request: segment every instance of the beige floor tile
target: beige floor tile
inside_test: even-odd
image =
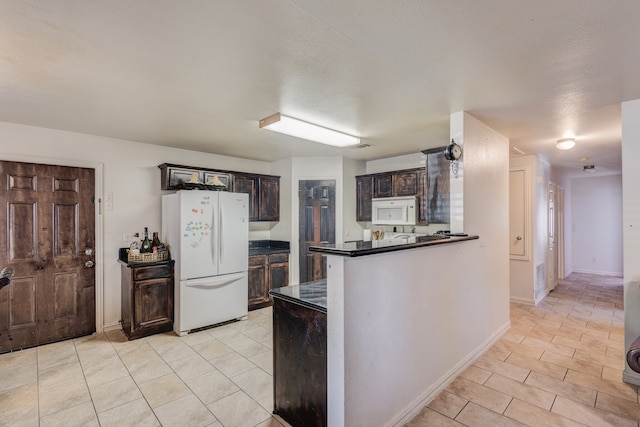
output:
[[[134,362],[131,366],[128,366],[128,370],[135,381],[139,384],[173,373],[171,369],[161,357],[156,354],[155,357],[149,358],[138,362]]]
[[[519,422],[529,426],[569,427],[580,427],[584,425],[574,421],[538,407],[522,401],[518,399],[513,399],[505,411],[504,415]]]
[[[594,376],[571,370],[568,371],[565,381],[595,390],[599,391],[628,400],[633,402],[637,402],[638,398],[637,388],[628,384],[620,383],[616,383],[604,380],[599,376]]]
[[[265,372],[261,369],[257,367],[253,369],[231,377],[231,380],[247,394],[256,401],[273,393],[273,377]]]
[[[247,338],[243,333],[236,329],[231,325],[227,325],[222,327],[213,329],[209,331],[209,334],[221,342],[228,345],[234,342],[243,340]]]
[[[214,359],[219,357],[223,355],[232,353],[233,351],[229,346],[217,339],[214,338],[192,346],[194,347],[192,348],[199,353],[202,357],[208,360]]]
[[[0,393],[30,384],[36,384],[38,380],[38,372],[36,364],[31,364],[29,365],[22,365],[0,370]]]
[[[144,399],[139,399],[115,408],[99,413],[98,416],[101,427],[159,427],[160,424],[155,415]]]
[[[45,416],[40,419],[40,427],[99,427],[98,420],[93,406],[91,402],[87,402],[50,415]]]
[[[247,359],[240,355],[234,352],[232,352],[211,360],[210,361],[218,370],[228,377],[232,377],[241,373],[257,367]]]
[[[426,406],[450,418],[454,419],[460,412],[468,402],[467,400],[452,394],[446,391],[443,391]]]
[[[623,370],[619,369],[612,369],[607,367],[603,367],[603,371],[601,377],[605,380],[611,381],[617,383],[622,382],[623,372]]]
[[[591,343],[584,341],[580,340],[580,336],[576,339],[569,338],[562,336],[554,336],[552,342],[555,344],[559,344],[567,346],[576,349],[588,350],[596,354],[606,354],[606,345]]]
[[[229,347],[239,354],[248,359],[249,358],[256,355],[270,350],[263,345],[249,338],[246,338],[241,340],[235,341],[228,344]]]
[[[197,353],[188,345],[181,341],[170,341],[154,347],[156,351],[162,358],[166,362],[170,362],[188,357],[197,355]]]
[[[527,337],[523,340],[522,344],[546,351],[551,351],[557,354],[563,355],[568,357],[572,357],[575,351],[573,348],[559,344],[555,344],[534,338]]]
[[[517,353],[531,358],[540,359],[545,350],[522,344],[514,343],[507,340],[500,339],[493,347],[495,348],[504,351]]]
[[[257,342],[261,343],[273,340],[273,333],[272,331],[260,326],[256,327],[243,332],[247,337],[252,339]]]
[[[509,364],[515,365],[528,370],[551,376],[556,378],[563,379],[568,369],[566,368],[546,362],[535,359],[515,353],[512,353],[506,361]]]
[[[522,383],[498,374],[495,374],[485,382],[485,386],[492,389],[534,405],[538,406],[549,411],[553,403],[556,394],[551,393],[530,385]]]
[[[490,348],[482,355],[485,357],[494,359],[503,362],[507,359],[511,352],[502,348],[499,348],[495,346]]]
[[[285,424],[280,423],[275,417],[272,417],[267,420],[255,426],[258,427],[285,427]]]
[[[412,420],[405,425],[408,427],[460,427],[464,425],[445,416],[435,411],[426,407]]]
[[[480,384],[484,384],[488,378],[492,375],[492,372],[472,365],[460,374],[461,377]]]
[[[599,427],[637,427],[638,423],[633,421],[608,412],[584,405],[578,403],[560,396],[559,395],[556,399],[552,408],[552,412],[562,416],[573,420],[588,426]]]
[[[57,343],[41,346],[37,348],[38,370],[42,370],[59,365],[78,361],[77,353],[73,341],[69,340]]]
[[[41,417],[70,408],[79,404],[92,401],[85,380],[69,383],[57,384],[47,387],[39,386],[39,411]]]
[[[168,362],[168,363],[175,373],[179,375],[183,379],[190,378],[207,374],[207,373],[216,372],[216,368],[198,354],[194,354],[185,358]]]
[[[197,397],[191,394],[154,409],[156,415],[163,427],[181,427],[185,426],[194,427],[202,427],[211,425],[217,421],[213,415],[208,409]]]
[[[253,363],[267,373],[273,376],[273,351],[268,349],[265,351],[249,358],[248,357],[249,361]]]
[[[598,392],[598,395],[595,407],[602,410],[623,416],[636,421],[640,421],[640,404],[616,397],[615,397],[603,392]]]
[[[474,362],[473,366],[475,366],[488,371],[495,372],[499,372],[500,374],[520,382],[524,382],[530,371],[527,369],[511,364],[482,356]]]
[[[186,384],[204,404],[212,403],[220,399],[236,392],[239,390],[238,386],[220,372],[216,370],[206,373],[200,376],[195,376],[183,379]]]
[[[40,386],[45,387],[51,386],[57,384],[62,384],[71,382],[82,381],[85,379],[83,371],[79,362],[75,361],[73,362],[51,367],[41,370],[38,375],[38,379]]]
[[[456,418],[457,421],[467,426],[473,427],[477,426],[508,427],[522,427],[524,424],[475,404],[470,401]]]
[[[90,391],[95,408],[98,413],[108,410],[143,397],[138,387],[130,376],[126,376],[115,380],[90,387]]]
[[[170,374],[150,380],[150,381],[138,384],[141,391],[151,408],[154,409],[192,393],[185,383],[174,373],[170,373]]]
[[[2,354],[0,354],[0,372],[4,372],[4,371],[27,365],[33,365],[37,364],[37,348],[33,348],[29,349],[18,351]]]
[[[10,389],[0,393],[0,425],[12,426],[15,425],[37,425],[39,416],[38,401],[38,387],[36,383],[32,383],[23,386]],[[36,424],[28,424],[34,421]]]
[[[601,376],[602,372],[602,366],[593,363],[572,358],[548,351],[545,351],[540,360],[546,362],[587,374],[597,376]]]
[[[620,356],[616,357],[607,356],[606,354],[594,353],[587,350],[581,349],[577,349],[573,357],[576,359],[590,362],[614,369],[624,369],[624,358]]]
[[[259,400],[258,399],[258,404],[270,413],[273,413],[274,407],[274,402],[273,393]]]
[[[220,422],[224,426],[247,427],[252,427],[272,417],[268,412],[242,391],[234,393],[208,405],[209,409]]]
[[[91,387],[112,381],[121,378],[129,377],[130,374],[121,361],[116,359],[117,360],[109,360],[102,364],[95,364],[88,366],[83,366],[83,370],[87,383]]]
[[[595,406],[596,394],[597,394],[595,390],[581,386],[542,374],[533,372],[524,383],[526,384],[551,393],[562,396],[580,403],[591,406]]]
[[[495,412],[502,413],[506,408],[512,397],[503,393],[475,383],[466,379],[458,377],[446,388],[446,391],[464,399],[471,401]]]

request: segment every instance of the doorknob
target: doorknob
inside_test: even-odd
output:
[[[94,263],[92,260],[89,260],[85,262],[84,267],[86,268],[90,268],[94,267],[95,264]]]
[[[521,236],[517,236],[516,239],[517,240],[519,241],[523,239],[522,238]]]

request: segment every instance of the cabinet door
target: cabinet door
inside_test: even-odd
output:
[[[272,289],[288,286],[289,282],[289,269],[288,254],[273,254],[269,256],[269,290]]]
[[[244,175],[236,175],[234,180],[233,187],[233,192],[249,194],[249,221],[257,221],[259,218],[258,185],[258,179],[256,176]]]
[[[233,176],[231,173],[210,171],[204,171],[203,184],[214,185],[214,181],[220,181],[225,187],[224,191],[231,191],[233,187]]]
[[[356,178],[356,221],[372,221],[372,204],[371,206],[373,195],[373,176],[361,176]]]
[[[427,190],[428,192],[427,181],[427,174],[426,169],[422,169],[424,170],[419,171],[418,178],[418,222],[422,224],[428,223],[428,219],[427,217],[428,213],[427,206],[428,197]]]
[[[249,257],[248,278],[248,299],[249,309],[253,305],[265,303],[265,302],[269,301],[268,290],[269,292],[268,258],[266,255],[255,256]]]
[[[407,171],[405,172],[401,172],[393,173],[393,178],[392,180],[394,189],[393,190],[393,195],[397,197],[404,196],[413,196],[418,195],[418,171]]]
[[[394,188],[393,187],[393,175],[390,173],[383,174],[373,175],[374,189],[374,198],[387,197],[392,197]]]
[[[261,176],[259,179],[259,221],[279,221],[279,177],[273,177]]]
[[[134,283],[134,297],[133,308],[134,318],[133,320],[135,329],[142,329],[151,327],[155,327],[161,324],[172,323],[173,303],[173,278],[158,278]]]
[[[203,183],[204,173],[200,170],[171,166],[162,169],[162,173],[161,190],[174,190],[184,188],[184,184],[192,181],[192,177]]]

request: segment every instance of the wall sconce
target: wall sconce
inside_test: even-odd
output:
[[[558,140],[555,147],[561,150],[568,150],[574,147],[575,145],[575,139],[573,138],[565,138]]]
[[[278,132],[296,137],[337,147],[345,147],[360,144],[360,138],[297,119],[286,116],[279,113],[277,113],[259,121],[259,128],[263,128],[269,130]]]

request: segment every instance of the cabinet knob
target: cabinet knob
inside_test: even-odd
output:
[[[92,260],[89,260],[85,262],[84,267],[86,268],[90,268],[94,267],[95,264],[94,263]]]
[[[516,239],[517,240],[519,241],[523,239],[522,238],[521,236],[517,236]]]

